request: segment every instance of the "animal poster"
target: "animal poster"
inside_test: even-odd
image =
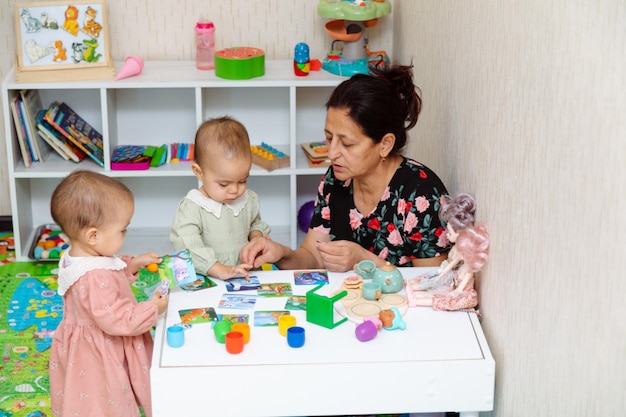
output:
[[[18,64],[20,71],[66,69],[112,66],[109,49],[108,30],[104,0],[78,0],[73,2],[59,1],[15,3],[15,26],[18,44]]]

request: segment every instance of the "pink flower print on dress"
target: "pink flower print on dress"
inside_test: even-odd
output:
[[[361,221],[363,216],[355,209],[351,209],[349,215],[350,221],[350,225],[352,229],[353,230],[357,229],[361,224]]]
[[[390,196],[390,191],[388,186],[387,186],[384,192],[382,198],[381,196],[381,201],[386,201]]]
[[[321,211],[321,215],[324,220],[330,220],[330,208],[328,207],[323,207]]]
[[[421,213],[425,212],[430,206],[430,203],[425,197],[421,196],[416,198],[415,203],[416,209]]]
[[[415,228],[417,226],[418,222],[417,216],[413,213],[409,212],[404,221],[403,229],[405,232],[409,232]]]
[[[398,230],[394,229],[389,235],[387,239],[389,243],[395,246],[397,246],[401,245],[403,241],[401,236]]]

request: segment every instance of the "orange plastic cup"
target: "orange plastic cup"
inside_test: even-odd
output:
[[[231,331],[234,331],[242,333],[244,338],[244,344],[248,344],[248,343],[250,339],[250,327],[248,323],[233,323],[231,327]]]
[[[238,354],[243,351],[244,343],[244,336],[241,332],[235,331],[230,331],[225,336],[225,344],[227,352],[234,354]]]

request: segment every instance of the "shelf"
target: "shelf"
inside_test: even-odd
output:
[[[178,203],[190,189],[198,185],[188,162],[175,163],[140,171],[119,171],[110,169],[110,154],[116,145],[163,145],[177,142],[192,143],[198,126],[208,118],[229,115],[242,122],[248,130],[251,144],[258,145],[263,142],[278,148],[290,156],[290,166],[272,171],[253,165],[248,186],[260,195],[262,218],[271,225],[273,238],[295,248],[302,239],[302,232],[297,230],[297,210],[303,202],[314,198],[319,180],[327,168],[323,167],[310,168],[299,144],[323,139],[326,100],[336,85],[345,79],[324,71],[312,72],[306,77],[294,76],[292,60],[266,61],[266,72],[264,76],[248,80],[228,80],[217,78],[213,71],[196,70],[194,62],[145,62],[142,74],[121,80],[73,81],[49,83],[16,83],[14,70],[9,71],[2,84],[8,166],[13,226],[17,259],[24,259],[27,255],[29,236],[39,225],[52,222],[49,212],[49,200],[52,192],[60,180],[76,169],[89,169],[120,179],[134,192],[136,209],[131,225],[138,233],[129,233],[125,247],[132,248],[134,253],[151,250],[150,243],[165,248],[169,244],[168,231]],[[45,108],[53,101],[65,101],[103,135],[105,168],[88,159],[76,164],[51,153],[45,162],[26,168],[22,162],[8,100],[22,89],[38,89]],[[118,70],[123,63],[116,63]]]

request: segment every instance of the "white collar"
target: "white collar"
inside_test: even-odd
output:
[[[58,278],[58,294],[62,296],[72,285],[86,273],[93,270],[99,269],[116,270],[123,270],[127,265],[121,258],[115,257],[92,256],[84,257],[73,257],[69,255],[70,247],[63,253],[59,263],[60,268]]]
[[[220,218],[222,206],[226,206],[232,211],[237,217],[247,203],[248,199],[248,189],[241,196],[231,203],[226,204],[218,202],[206,196],[196,189],[194,189],[189,191],[185,198],[186,198],[192,201],[208,212],[213,214],[218,218]]]

